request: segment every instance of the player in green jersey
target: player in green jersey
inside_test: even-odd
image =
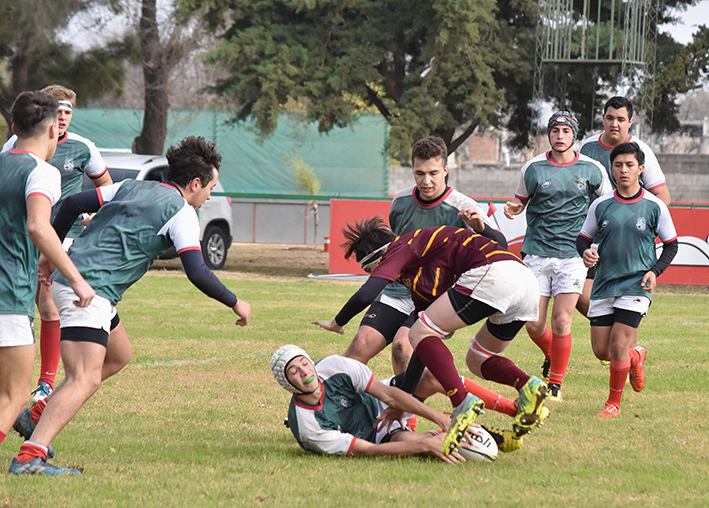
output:
[[[525,254],[524,262],[536,275],[540,288],[539,319],[526,322],[527,333],[546,355],[541,373],[548,383],[551,400],[561,401],[561,386],[570,359],[572,340],[571,333],[572,315],[588,272],[575,248],[575,240],[581,228],[591,201],[612,189],[602,164],[572,150],[579,123],[571,112],[559,111],[551,116],[548,123],[548,134],[551,150],[532,159],[522,167],[522,173],[514,198],[505,207],[505,216],[510,219],[519,214],[526,208],[527,229],[522,250]],[[553,296],[551,327],[547,325],[548,307]]]
[[[51,206],[60,196],[60,177],[56,169],[45,162],[55,153],[57,138],[57,100],[37,92],[23,92],[16,99],[11,109],[12,127],[18,137],[17,147],[0,155],[0,272],[0,442],[2,442],[17,416],[30,399],[27,388],[31,378],[34,355],[34,335],[32,325],[34,314],[34,300],[38,276],[38,260],[40,251],[65,275],[75,293],[74,305],[84,307],[90,304],[95,294],[93,289],[86,283],[62,248],[61,242],[50,223]]]
[[[637,341],[637,330],[650,305],[657,277],[667,268],[678,250],[677,235],[667,205],[640,185],[640,177],[644,169],[644,154],[637,143],[620,143],[613,149],[610,156],[612,170],[618,185],[617,189],[601,197],[592,204],[576,244],[586,266],[596,268],[588,315],[591,322],[591,340],[594,353],[601,360],[610,361],[610,392],[604,408],[597,416],[602,418],[619,416],[621,398],[629,374],[631,386],[638,393],[645,385],[644,367],[647,351],[643,346],[633,347]],[[664,245],[660,259],[656,255],[655,240],[658,235]],[[592,246],[592,242],[598,242],[597,249]]]

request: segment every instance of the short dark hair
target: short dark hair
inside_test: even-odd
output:
[[[604,115],[605,115],[609,107],[616,109],[626,108],[628,115],[628,119],[633,119],[633,107],[631,101],[625,97],[619,96],[614,96],[605,103],[604,110]]]
[[[621,154],[633,154],[637,161],[639,166],[644,164],[645,160],[645,156],[642,150],[636,142],[626,142],[618,145],[611,151],[610,156],[610,162],[612,167],[615,158]]]
[[[168,166],[167,179],[180,186],[186,186],[195,178],[199,178],[203,188],[213,179],[213,168],[219,169],[222,157],[213,143],[206,141],[204,137],[187,136],[178,145],[170,147],[167,152]]]
[[[13,126],[18,137],[26,137],[33,138],[42,134],[49,124],[57,122],[57,110],[59,105],[57,99],[35,91],[27,91],[19,94],[12,105],[10,113]]]
[[[347,223],[346,227],[342,229],[343,234],[346,240],[341,246],[346,249],[345,255],[345,259],[349,259],[354,254],[358,262],[363,258],[396,238],[396,236],[381,215],[377,214],[374,218],[367,218],[356,222],[354,226]]]
[[[429,160],[434,158],[441,157],[445,166],[448,156],[447,147],[443,139],[434,136],[431,136],[418,140],[412,147],[412,166],[415,162],[415,158],[424,161]]]

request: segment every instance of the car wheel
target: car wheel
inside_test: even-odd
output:
[[[226,236],[223,230],[216,226],[209,226],[206,231],[203,239],[202,246],[203,255],[206,265],[212,270],[218,270],[222,269],[225,263],[227,254],[227,241]]]

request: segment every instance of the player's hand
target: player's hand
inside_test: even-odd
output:
[[[514,215],[518,215],[523,211],[524,207],[524,203],[519,203],[508,201],[504,208],[504,214],[506,218],[512,220]]]
[[[246,302],[242,300],[238,300],[236,305],[232,309],[239,317],[235,324],[239,326],[246,326],[249,322],[251,318],[251,306]]]
[[[584,251],[583,255],[583,259],[584,265],[588,268],[595,266],[599,259],[599,256],[597,250],[589,248]]]
[[[323,321],[317,320],[311,321],[311,324],[318,326],[326,330],[334,332],[343,335],[345,331],[344,327],[338,325],[334,319],[330,321]]]
[[[650,293],[653,293],[656,286],[656,276],[654,272],[648,271],[644,276],[641,283],[642,288]]]
[[[428,453],[436,457],[445,462],[453,464],[460,462],[466,462],[466,459],[455,450],[447,456],[444,455],[442,451],[443,443],[447,434],[444,432],[430,438],[424,439],[429,448]]]
[[[86,213],[82,215],[81,223],[85,228],[95,215],[95,213]]]
[[[458,215],[462,218],[465,223],[475,231],[478,233],[482,233],[485,229],[485,225],[483,215],[480,210],[472,207],[466,207],[460,211]]]
[[[375,426],[378,432],[382,430],[386,425],[388,434],[392,431],[392,426],[395,422],[399,422],[402,428],[406,427],[405,426],[404,421],[405,412],[394,408],[389,405],[383,412],[375,421]]]
[[[38,266],[38,281],[44,285],[44,286],[51,287],[52,283],[51,276],[55,269],[54,265],[44,255],[40,255]]]
[[[88,307],[96,294],[93,288],[82,278],[76,282],[71,284],[71,288],[79,299],[73,302],[75,306],[82,307]]]

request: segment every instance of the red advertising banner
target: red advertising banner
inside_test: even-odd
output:
[[[658,279],[659,284],[709,285],[709,206],[691,207],[671,206],[670,211],[678,234],[679,250],[671,266]],[[360,200],[332,199],[330,209],[330,252],[329,273],[334,274],[365,274],[354,260],[344,261],[344,250],[339,246],[345,241],[341,230],[348,223],[353,224],[357,221],[379,214],[386,219],[391,204],[391,200]],[[504,202],[479,202],[508,240],[510,250],[519,255],[526,227],[526,219],[523,213],[512,220],[505,218],[503,212]]]

